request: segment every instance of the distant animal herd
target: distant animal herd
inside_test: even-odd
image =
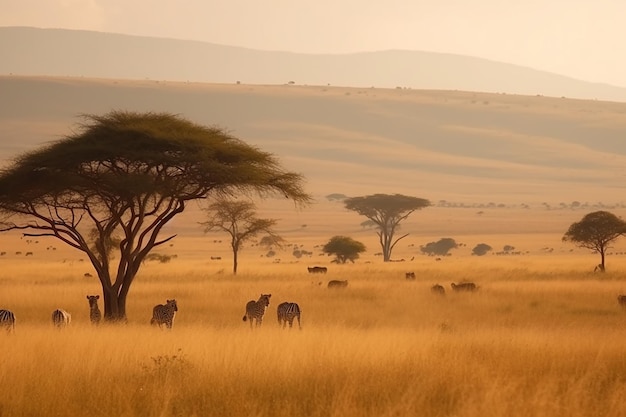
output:
[[[172,329],[175,315],[178,310],[176,299],[168,299],[165,304],[154,305],[150,324],[160,328],[164,326],[168,329]],[[252,329],[255,322],[257,327],[262,325],[264,315],[270,304],[271,294],[261,294],[258,300],[251,300],[246,304],[243,322],[248,321]],[[292,328],[294,320],[298,321],[298,326],[301,330],[301,310],[299,304],[292,302],[283,302],[277,306],[277,315],[279,326],[286,328],[287,324]],[[102,314],[98,305],[99,295],[87,295],[90,321],[92,325],[99,325],[102,319]],[[71,322],[71,314],[66,310],[59,308],[52,311],[51,318],[53,326],[60,328],[67,327]],[[15,314],[10,310],[0,309],[0,327],[4,327],[9,332],[14,332],[16,321]],[[450,285],[453,292],[475,292],[480,288],[474,282],[458,282]],[[333,289],[348,288],[348,280],[329,280],[326,288]],[[307,267],[308,273],[315,274],[326,274],[328,271],[327,267],[313,266],[315,267]],[[445,287],[439,284],[434,284],[430,289],[433,294],[441,296],[446,294]],[[617,301],[619,306],[626,309],[626,295],[617,295]],[[405,272],[405,280],[416,280],[416,274],[412,272]]]

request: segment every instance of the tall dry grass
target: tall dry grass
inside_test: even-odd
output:
[[[617,306],[616,295],[626,289],[626,283],[616,271],[601,275],[579,272],[588,259],[566,263],[537,257],[490,261],[470,257],[436,263],[429,259],[409,264],[417,274],[416,282],[403,279],[408,264],[367,264],[331,267],[327,275],[309,275],[304,265],[253,265],[237,276],[217,272],[202,263],[147,264],[130,293],[127,325],[90,326],[86,294],[100,292],[94,278],[86,279],[74,269],[44,262],[13,267],[9,265],[0,272],[0,308],[11,308],[18,318],[15,334],[0,334],[3,360],[0,364],[0,415],[183,416],[508,416],[626,416],[626,313]],[[272,302],[262,327],[251,330],[242,320],[245,303],[262,293],[272,292]],[[148,326],[152,306],[175,296],[180,309],[171,332]],[[302,330],[278,328],[276,306],[283,301],[297,301],[302,309]],[[52,327],[50,313],[57,307],[67,308],[74,318],[70,327],[61,331]],[[449,282],[473,280],[481,287],[476,294],[451,294]],[[323,285],[330,279],[349,279],[349,288],[332,292]],[[448,294],[442,298],[431,294],[429,287],[437,282],[446,286]]]

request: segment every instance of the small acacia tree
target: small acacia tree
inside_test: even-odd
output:
[[[101,116],[85,114],[83,123],[76,133],[18,157],[12,165],[0,172],[0,231],[21,230],[24,236],[53,237],[84,253],[92,263],[102,287],[106,321],[126,320],[126,298],[142,262],[152,249],[171,240],[176,235],[160,236],[163,227],[185,210],[188,201],[252,191],[264,195],[279,193],[301,205],[309,202],[311,197],[303,191],[301,175],[285,171],[273,155],[246,144],[218,128],[205,127],[168,113],[143,113],[116,111]]]
[[[273,219],[261,219],[256,217],[256,207],[254,203],[250,201],[237,201],[221,198],[209,205],[206,211],[208,215],[208,221],[199,223],[205,227],[205,233],[216,230],[225,232],[229,234],[231,238],[231,246],[233,253],[233,274],[237,274],[238,262],[238,254],[245,242],[253,238],[262,232],[268,234],[263,238],[268,238],[275,244],[279,244],[283,239],[273,231],[273,227],[276,225],[277,221]]]
[[[610,244],[622,235],[626,233],[626,222],[621,219],[612,213],[605,211],[597,211],[585,215],[581,221],[571,224],[569,228],[562,238],[563,241],[569,241],[574,243],[580,247],[586,248],[600,254],[601,258],[601,262],[598,266],[598,270],[605,272],[605,256]]]
[[[430,256],[436,255],[447,256],[450,250],[458,247],[458,245],[454,239],[450,238],[442,238],[436,242],[430,242],[420,247],[421,252],[426,254]]]
[[[407,233],[395,239],[395,234],[399,227],[399,224],[415,211],[430,205],[429,201],[421,198],[413,197],[397,194],[390,195],[386,194],[375,194],[367,196],[349,198],[345,200],[345,206],[348,210],[352,210],[374,222],[377,228],[377,233],[382,250],[383,255],[383,259],[386,263],[391,260],[391,254],[394,247],[399,241],[409,235]]]
[[[484,243],[480,243],[475,246],[472,250],[472,255],[479,256],[483,256],[487,254],[487,253],[493,249],[490,245]]]
[[[322,249],[323,252],[329,255],[334,255],[337,263],[344,264],[348,261],[353,262],[360,257],[360,253],[365,252],[366,248],[364,244],[349,237],[343,236],[334,236],[326,243]]]

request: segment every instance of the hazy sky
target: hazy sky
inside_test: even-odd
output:
[[[388,0],[384,2],[371,0],[55,0],[0,0],[0,26],[26,26],[93,30],[128,34],[197,40],[256,49],[288,51],[306,53],[342,53],[396,49],[432,51],[475,56],[549,71],[589,81],[602,82],[626,87],[626,55],[623,45],[626,39],[626,0]]]

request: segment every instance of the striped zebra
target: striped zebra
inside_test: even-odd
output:
[[[176,299],[167,300],[165,305],[161,304],[157,305],[153,308],[153,316],[150,322],[151,325],[158,325],[160,329],[162,325],[165,324],[167,329],[171,329],[173,325],[173,320],[175,315],[178,310]]]
[[[71,320],[71,314],[66,311],[62,309],[57,309],[52,312],[52,321],[53,325],[59,328],[65,327],[70,324]]]
[[[301,321],[300,323],[301,311],[299,305],[296,303],[285,302],[278,305],[277,310],[278,322],[284,329],[288,322],[291,329],[292,327],[294,318],[297,318],[299,327],[301,330]]]
[[[2,309],[0,309],[0,327],[5,327],[7,332],[14,332],[15,328],[15,321],[16,321],[14,313],[8,310]]]
[[[262,323],[263,316],[266,310],[270,303],[271,294],[261,294],[260,298],[256,301],[252,300],[246,304],[246,312],[243,318],[244,322],[249,319],[251,328],[253,327],[253,319],[256,319],[256,325],[260,326]]]
[[[97,303],[100,296],[98,295],[87,295],[86,299],[87,298],[89,302],[90,312],[90,320],[92,324],[97,325],[101,322],[102,315]]]

